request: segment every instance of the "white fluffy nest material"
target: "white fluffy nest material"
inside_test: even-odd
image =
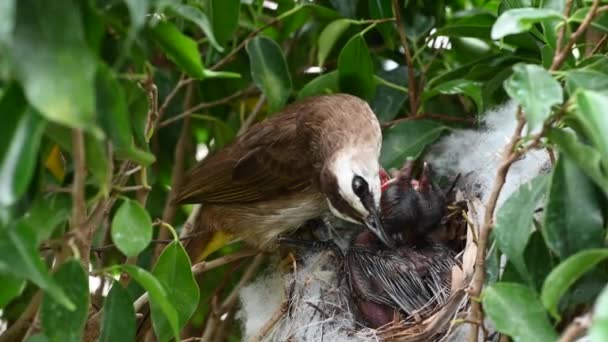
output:
[[[464,315],[468,306],[466,291],[472,275],[476,252],[472,229],[477,237],[483,219],[484,203],[489,195],[498,165],[501,151],[511,135],[515,126],[515,104],[509,103],[490,112],[485,115],[485,128],[481,130],[462,130],[454,132],[433,146],[426,158],[439,174],[451,176],[458,174],[462,176],[459,186],[464,192],[467,202],[467,226],[466,248],[457,256],[462,268],[455,266],[452,273],[451,295],[447,302],[432,315],[416,322],[399,322],[378,330],[366,328],[357,323],[350,307],[346,280],[338,281],[337,259],[331,251],[310,252],[302,262],[294,266],[295,272],[284,275],[277,272],[261,277],[240,292],[241,310],[237,316],[243,322],[244,341],[378,341],[387,340],[410,341],[464,341],[469,328],[469,324],[456,324]],[[499,200],[498,207],[520,186],[548,168],[548,157],[545,151],[532,151],[513,165]],[[336,241],[343,249],[350,240],[348,236]],[[331,234],[330,238],[335,238],[341,234]]]
[[[472,275],[476,249],[470,229],[478,229],[479,225],[475,223],[475,227],[469,226],[466,247],[458,257],[462,264],[453,268],[451,295],[447,302],[430,316],[416,322],[396,322],[378,330],[367,328],[359,324],[353,314],[350,305],[348,285],[345,279],[338,280],[341,271],[333,251],[309,252],[302,263],[294,265],[295,272],[284,275],[269,274],[241,290],[242,308],[238,316],[244,323],[245,340],[252,341],[379,341],[389,340],[410,341],[451,340],[453,335],[459,332],[452,323],[466,309],[468,301],[465,290]],[[468,216],[470,222],[477,222],[480,202],[469,203]]]

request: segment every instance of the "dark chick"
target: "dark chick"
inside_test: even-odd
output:
[[[397,316],[401,318],[424,316],[431,312],[449,297],[450,291],[451,269],[455,262],[453,252],[443,245],[432,242],[428,237],[439,224],[444,214],[446,202],[441,190],[432,183],[429,166],[425,163],[419,179],[412,179],[412,163],[408,163],[395,177],[384,184],[381,202],[383,226],[388,234],[392,235],[398,246],[395,250],[387,249],[374,235],[364,231],[359,234],[345,256],[345,268],[359,317],[369,327],[376,328],[391,322]]]

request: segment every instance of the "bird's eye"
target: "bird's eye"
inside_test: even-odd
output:
[[[356,175],[353,179],[352,185],[353,191],[357,196],[361,198],[365,196],[369,190],[367,182],[361,177]]]

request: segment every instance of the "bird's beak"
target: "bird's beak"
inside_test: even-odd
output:
[[[367,208],[370,213],[364,220],[365,226],[373,233],[388,247],[395,250],[396,246],[394,240],[387,234],[382,225],[379,212],[372,204],[372,208]]]

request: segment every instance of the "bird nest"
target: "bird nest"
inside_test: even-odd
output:
[[[363,323],[353,302],[353,294],[344,274],[343,260],[336,255],[339,251],[324,249],[310,250],[298,259],[291,257],[284,260],[283,274],[274,273],[243,289],[241,299],[243,305],[241,316],[245,322],[246,338],[253,341],[429,341],[458,340],[456,336],[466,330],[465,315],[469,300],[466,290],[472,276],[476,253],[476,245],[474,241],[483,217],[480,217],[482,205],[478,199],[466,199],[462,192],[456,191],[448,206],[448,210],[442,221],[442,228],[434,234],[434,238],[453,251],[455,256],[451,271],[439,292],[443,292],[422,305],[418,311],[403,315],[395,315],[392,321],[376,329],[370,328]],[[347,250],[350,237],[344,237],[346,232],[334,233],[328,237],[333,238],[340,247]],[[272,311],[261,309],[262,306],[274,307]],[[254,304],[250,299],[253,295],[258,299]],[[266,296],[260,296],[260,292],[266,292]]]

